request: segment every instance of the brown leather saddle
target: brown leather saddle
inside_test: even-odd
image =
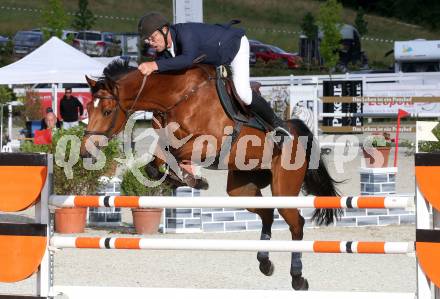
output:
[[[231,75],[230,67],[225,66],[220,66],[216,68],[216,86],[220,101],[226,114],[235,122],[234,133],[237,128],[237,136],[243,125],[257,129],[267,133],[271,129],[266,127],[265,123],[254,116],[241,101],[239,96],[235,88]],[[252,93],[253,92],[260,94],[259,87],[260,89],[261,84],[257,82],[251,82]]]

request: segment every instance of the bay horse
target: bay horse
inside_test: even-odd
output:
[[[216,71],[214,67],[205,65],[171,73],[154,73],[145,78],[137,69],[116,61],[108,65],[104,71],[104,76],[96,80],[86,77],[91,89],[94,100],[87,105],[89,120],[81,146],[81,154],[86,155],[85,142],[93,135],[104,135],[111,139],[123,129],[131,112],[140,110],[152,111],[161,118],[162,124],[177,122],[180,126],[174,133],[178,139],[188,138],[186,143],[177,149],[169,149],[178,161],[191,161],[193,150],[198,151],[203,159],[213,158],[209,155],[218,155],[221,149],[222,140],[225,136],[225,128],[234,126],[234,121],[227,116],[219,100],[215,84]],[[284,142],[283,150],[279,150],[275,147],[269,158],[269,167],[263,168],[262,161],[265,153],[263,142],[255,142],[250,136],[257,137],[262,141],[267,140],[265,132],[243,125],[236,142],[232,144],[226,163],[228,171],[227,192],[230,196],[262,196],[261,189],[269,185],[273,196],[297,196],[302,189],[305,194],[321,196],[337,196],[336,183],[329,174],[325,164],[320,155],[319,147],[313,145],[313,135],[304,123],[297,119],[287,120],[286,125],[293,137],[292,142]],[[302,240],[305,220],[297,209],[283,209],[277,209],[288,225],[291,233],[292,240]],[[307,280],[302,275],[301,253],[292,253],[290,274],[292,278],[291,285],[296,290],[307,290],[309,286]],[[247,209],[259,215],[262,221],[261,240],[269,240],[271,236],[271,229],[274,218],[274,209],[255,209]],[[330,224],[341,214],[341,209],[315,209],[313,219],[318,224]],[[260,272],[268,276],[272,275],[274,268],[267,252],[257,252]],[[236,158],[244,155],[247,162],[257,159],[258,162],[254,168],[244,170],[236,165]],[[196,137],[209,135],[215,151],[211,153]],[[282,152],[288,152],[288,160],[298,162],[297,167],[286,169],[283,165]],[[312,155],[319,159],[314,168],[310,167]],[[306,136],[306,142],[299,142],[299,136]],[[298,155],[303,157],[302,161],[295,159]],[[250,141],[251,147],[245,147]]]

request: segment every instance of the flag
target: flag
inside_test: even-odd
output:
[[[398,109],[398,118],[402,118],[406,117],[410,115],[411,114],[405,111],[406,110]]]
[[[34,144],[51,144],[52,142],[52,134],[51,129],[47,129],[43,130],[35,130],[34,133]]]
[[[432,131],[439,123],[440,122],[421,121],[417,121],[416,124],[416,140],[419,141],[439,141],[436,136],[432,133]]]

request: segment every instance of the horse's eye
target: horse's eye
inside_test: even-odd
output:
[[[103,115],[107,117],[108,116],[113,112],[110,110],[105,110],[103,113]]]

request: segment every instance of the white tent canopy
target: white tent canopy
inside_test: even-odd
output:
[[[4,67],[0,69],[0,84],[23,84],[46,83],[86,83],[85,75],[100,76],[105,65],[93,59],[57,38],[53,37],[34,51],[20,60]]]

